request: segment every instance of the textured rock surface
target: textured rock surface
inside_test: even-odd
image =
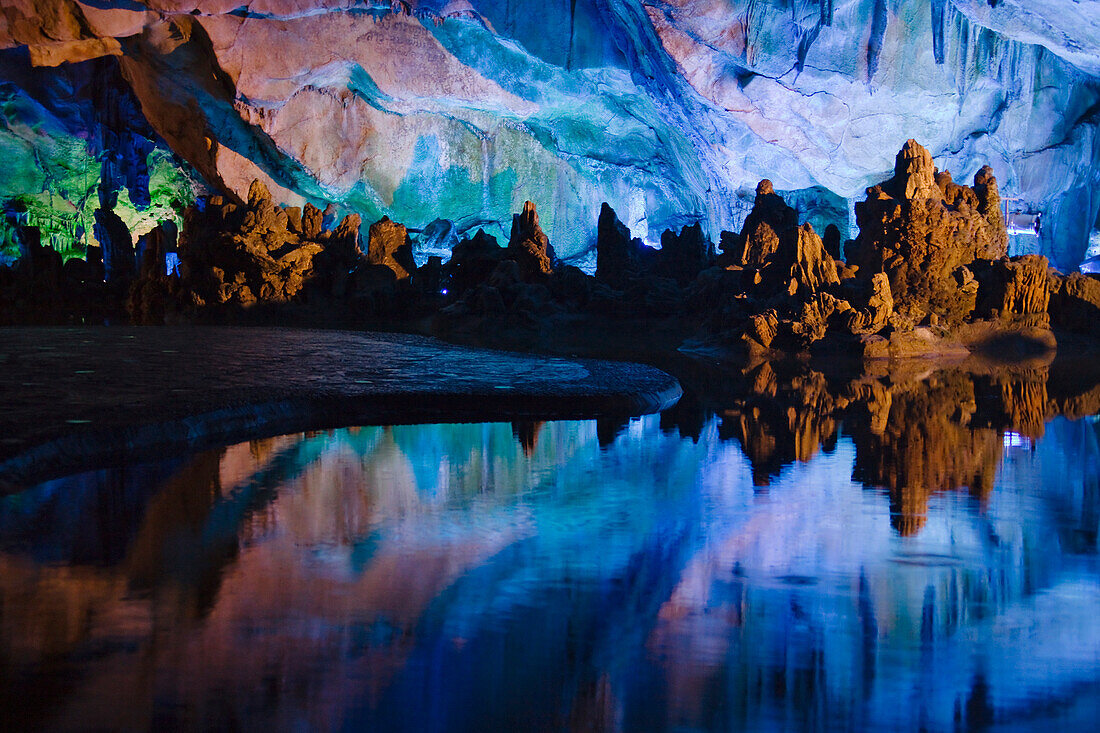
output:
[[[481,226],[503,239],[512,213],[527,199],[539,204],[543,226],[562,257],[579,256],[595,242],[589,214],[607,200],[641,238],[654,245],[661,231],[700,220],[706,235],[740,228],[756,181],[768,177],[798,205],[804,221],[823,196],[852,200],[890,168],[890,154],[909,136],[924,141],[941,167],[969,180],[987,162],[1016,208],[1044,213],[1042,241],[1020,236],[1013,252],[1039,252],[1064,269],[1080,262],[1100,204],[1091,172],[1098,161],[1096,56],[1100,6],[1066,0],[932,0],[669,0],[553,0],[549,3],[417,0],[398,4],[341,0],[262,0],[245,6],[226,0],[159,0],[143,3],[12,0],[3,7],[0,42],[38,65],[115,58],[153,128],[208,181],[240,199],[257,177],[284,203],[335,201],[373,222],[385,214],[418,230],[439,217],[455,220],[461,232]],[[5,65],[4,76],[25,93],[31,85]],[[850,226],[841,206],[828,223]],[[61,120],[70,137],[78,127]]]
[[[389,220],[387,216],[370,226],[367,254],[367,260],[370,264],[385,266],[392,270],[398,279],[407,279],[415,268],[411,244],[405,227]]]
[[[839,264],[810,224],[797,225],[797,214],[765,179],[757,187],[756,203],[740,236],[724,232],[720,267],[701,274],[689,288],[686,311],[701,314],[721,340],[743,342],[751,353],[821,350],[834,355],[861,355],[866,358],[929,356],[960,356],[1000,339],[1003,356],[1014,349],[1020,358],[1054,349],[1057,344],[1049,327],[1052,314],[1059,328],[1082,330],[1080,312],[1088,309],[1086,288],[1077,279],[1060,277],[1040,255],[1007,256],[1007,234],[1000,207],[997,182],[988,166],[978,170],[973,188],[955,184],[948,173],[938,171],[928,150],[910,139],[896,157],[894,176],[867,190],[867,200],[856,205],[860,234],[846,245],[848,262]],[[836,231],[829,234],[833,249],[838,246]],[[1060,300],[1050,298],[1061,289],[1068,293]]]
[[[979,280],[981,284],[979,290],[980,306],[987,314],[1002,318],[1022,318],[1039,319],[1042,326],[1048,324],[1047,312],[1050,302],[1051,281],[1049,264],[1044,256],[1026,255],[1006,260],[991,262]]]
[[[845,325],[850,332],[858,335],[878,333],[888,325],[893,314],[894,302],[888,277],[883,271],[872,275],[869,291],[864,308],[860,302],[853,298],[855,308],[847,314]]]
[[[1057,326],[1084,333],[1100,335],[1100,279],[1092,275],[1081,273],[1073,273],[1065,277],[1055,278],[1052,284],[1052,292],[1050,298],[1050,313],[1052,323]]]
[[[801,294],[812,295],[824,290],[828,287],[839,283],[836,263],[825,250],[823,242],[810,225],[805,224],[795,229],[788,229],[784,234],[774,260],[773,267],[778,268],[787,282],[787,292],[792,295]]]
[[[360,216],[351,214],[332,230],[323,230],[319,210],[307,208],[305,213],[277,206],[266,186],[258,180],[251,184],[247,200],[237,205],[216,197],[188,210],[180,237],[178,273],[168,274],[159,267],[150,267],[133,287],[128,308],[133,318],[140,323],[158,323],[214,305],[251,306],[260,303],[280,303],[302,299],[308,286],[320,297],[355,297],[355,282],[349,286],[348,278],[369,264],[359,245]],[[388,257],[396,269],[401,270],[402,251],[408,254],[407,244]],[[387,221],[381,227],[387,234],[404,233],[404,228]],[[382,256],[379,263],[393,281],[398,276]]]
[[[757,185],[753,208],[746,218],[739,237],[733,237],[724,232],[723,252],[732,263],[753,266],[760,266],[778,251],[780,234],[798,225],[798,213],[776,194],[771,181],[766,179]]]
[[[859,235],[847,248],[847,259],[865,272],[886,272],[896,298],[895,311],[913,326],[930,318],[956,325],[969,316],[974,307],[978,288],[966,266],[978,259],[992,260],[1007,255],[1007,240],[997,197],[996,185],[984,167],[977,175],[974,189],[953,183],[949,175],[936,170],[931,153],[911,139],[897,155],[893,179],[868,190],[866,201],[855,204]]]
[[[557,258],[547,236],[540,227],[538,214],[534,202],[525,201],[521,212],[514,215],[508,248],[508,256],[518,264],[521,275],[526,279],[550,274]]]

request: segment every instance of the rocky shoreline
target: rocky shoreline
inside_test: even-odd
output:
[[[166,451],[193,450],[256,437],[365,424],[403,424],[423,422],[532,421],[631,416],[664,410],[680,398],[681,388],[673,377],[650,366],[586,359],[535,357],[452,345],[419,336],[312,329],[197,327],[171,328],[21,328],[0,330],[0,362],[7,378],[0,386],[0,495],[39,480],[125,458],[155,457]]]
[[[531,201],[515,217],[506,246],[481,230],[456,244],[448,263],[436,256],[416,267],[411,236],[404,226],[385,218],[369,226],[364,243],[357,214],[334,223],[332,209],[278,207],[263,184],[255,181],[245,202],[210,196],[188,210],[178,238],[169,226],[156,229],[138,241],[135,278],[99,283],[97,264],[71,260],[63,265],[41,246],[12,270],[0,271],[0,321],[10,324],[51,318],[85,323],[107,314],[120,314],[123,293],[127,318],[138,324],[245,323],[387,327],[497,345],[587,350],[583,340],[615,342],[622,330],[644,332],[654,349],[694,348],[743,357],[814,355],[851,359],[954,358],[989,349],[1025,356],[1057,349],[1057,333],[1076,334],[1090,343],[1100,335],[1100,279],[1083,273],[1059,274],[1041,255],[1007,257],[1007,237],[995,178],[986,166],[967,187],[936,168],[929,152],[911,139],[897,156],[893,177],[867,190],[866,200],[856,204],[857,237],[845,243],[833,225],[820,237],[764,180],[758,185],[755,205],[740,232],[722,232],[717,250],[698,224],[664,234],[660,250],[636,240],[606,203],[598,216],[595,275],[558,260]]]

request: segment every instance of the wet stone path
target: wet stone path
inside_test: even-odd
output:
[[[268,328],[147,328],[103,327],[95,328],[0,328],[0,491],[11,491],[33,481],[112,461],[175,449],[193,449],[250,437],[355,424],[575,418],[638,414],[660,410],[680,397],[679,384],[664,372],[637,364],[524,355],[455,346],[419,336],[378,333]]]

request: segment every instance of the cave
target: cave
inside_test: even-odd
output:
[[[1100,4],[1060,0],[0,0],[0,625],[0,727],[6,730],[968,730],[1092,729],[1100,702],[1100,176]]]

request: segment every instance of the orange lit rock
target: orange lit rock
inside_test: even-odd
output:
[[[534,202],[526,201],[520,214],[514,214],[508,250],[508,256],[518,262],[523,278],[529,278],[551,274],[555,258],[554,251],[547,236],[539,225],[539,219]]]
[[[384,217],[370,226],[368,239],[367,260],[370,264],[385,266],[392,270],[399,280],[407,279],[415,268],[410,240],[406,229],[403,225],[393,222],[388,217]]]
[[[866,200],[855,205],[860,232],[856,240],[848,245],[847,259],[864,273],[887,273],[900,324],[916,325],[932,317],[937,324],[957,325],[968,317],[976,305],[976,287],[968,286],[969,275],[961,269],[978,259],[1002,259],[1007,251],[1007,238],[1000,211],[995,179],[987,168],[977,174],[974,188],[954,184],[947,174],[939,174],[928,151],[911,139],[897,156],[894,178],[868,190]]]

